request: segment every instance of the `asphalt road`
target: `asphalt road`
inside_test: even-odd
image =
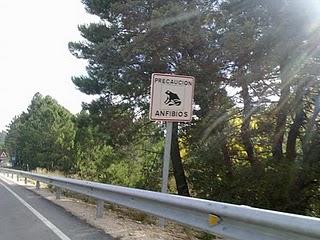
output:
[[[73,240],[112,240],[113,238],[102,231],[91,226],[67,212],[61,207],[56,205],[27,189],[7,182],[0,178],[0,240]]]

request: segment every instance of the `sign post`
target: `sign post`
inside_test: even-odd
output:
[[[162,185],[162,192],[167,194],[168,186],[169,167],[170,159],[171,147],[173,126],[173,122],[190,122],[192,119],[192,107],[194,90],[195,80],[192,76],[175,75],[158,73],[153,73],[151,80],[151,89],[150,120],[155,121],[165,121],[167,126],[166,129],[166,136],[164,154],[163,162]]]
[[[171,145],[172,139],[172,133],[173,125],[172,121],[167,123],[166,132],[165,147],[164,152],[163,163],[162,182],[162,187],[161,192],[166,193],[167,193],[168,183],[169,168],[170,162]]]

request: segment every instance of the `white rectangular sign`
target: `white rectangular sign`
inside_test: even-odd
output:
[[[151,94],[150,115],[150,119],[154,121],[184,122],[188,122],[192,120],[192,108],[194,89],[195,81],[194,77],[190,76],[176,75],[157,73],[153,73],[151,80]]]

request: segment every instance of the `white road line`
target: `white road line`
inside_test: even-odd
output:
[[[30,205],[25,201],[18,195],[12,190],[7,186],[1,182],[0,183],[1,185],[13,195],[26,207],[39,219],[50,229],[62,240],[72,240],[67,236],[57,227],[46,218],[42,215]],[[1,179],[6,182],[5,179],[4,179],[0,176]]]

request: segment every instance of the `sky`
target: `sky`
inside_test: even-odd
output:
[[[49,95],[56,99],[63,106],[73,113],[78,113],[81,109],[81,102],[89,102],[94,98],[80,92],[71,81],[71,77],[85,74],[85,68],[86,64],[85,60],[80,60],[71,55],[68,49],[68,42],[73,41],[79,41],[83,40],[77,28],[79,24],[90,23],[98,20],[96,17],[86,13],[84,6],[80,0],[0,0],[0,131],[5,129],[15,115],[17,115],[26,110],[34,94],[39,91],[42,95]]]

